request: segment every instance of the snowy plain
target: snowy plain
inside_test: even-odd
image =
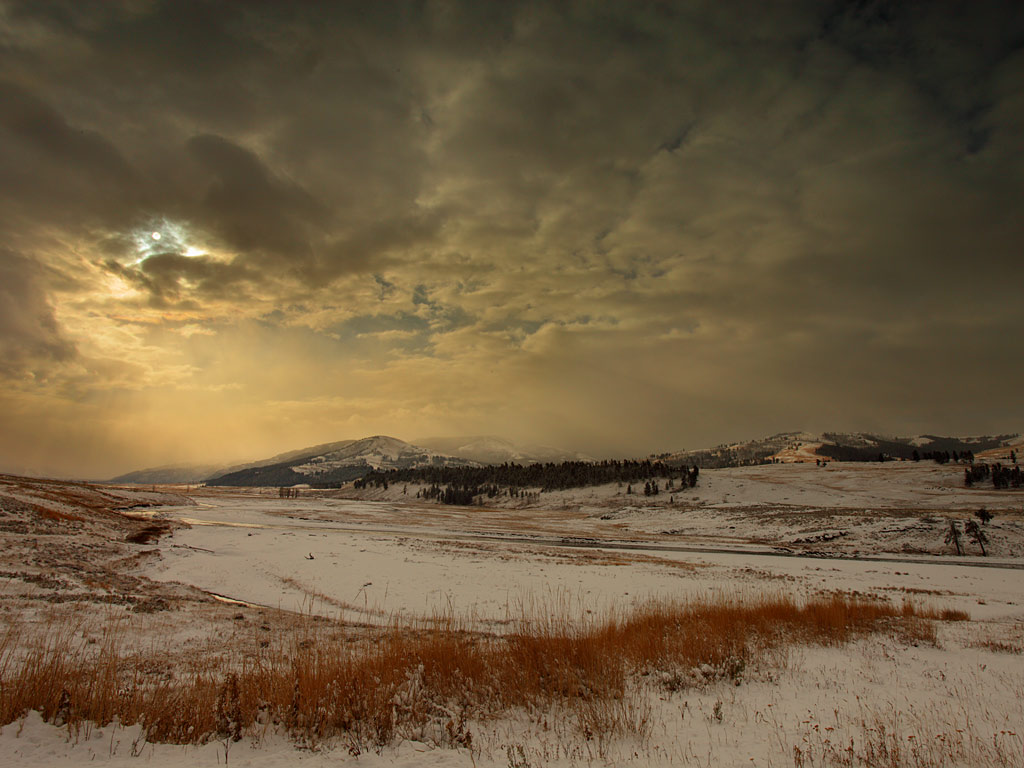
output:
[[[441,748],[410,739],[355,756],[325,743],[314,751],[298,749],[284,734],[190,747],[146,743],[139,726],[109,726],[77,735],[30,714],[0,731],[0,765],[250,765],[259,766],[345,764],[366,766],[717,765],[867,765],[868,747],[900,752],[893,765],[1024,765],[1024,495],[963,487],[957,467],[907,463],[882,465],[776,465],[702,472],[697,488],[645,498],[615,485],[540,494],[527,505],[516,497],[492,500],[480,508],[446,507],[416,500],[416,486],[309,493],[297,499],[278,499],[277,490],[176,489],[177,498],[151,491],[134,515],[173,527],[134,560],[116,560],[139,584],[122,587],[184,597],[171,611],[130,617],[140,636],[222,642],[243,625],[300,610],[361,627],[453,615],[485,631],[501,633],[511,617],[560,611],[581,617],[601,617],[652,599],[739,598],[780,594],[802,599],[837,592],[967,611],[970,622],[938,622],[936,643],[889,634],[867,636],[845,647],[793,646],[734,686],[730,680],[673,690],[650,680],[637,680],[631,704],[650,721],[642,737],[605,740],[582,737],[571,723],[513,712],[473,724],[473,750]],[[951,520],[966,521],[982,506],[996,514],[988,525],[990,556],[956,555],[942,537]],[[8,567],[4,573],[4,620],[40,615],[45,588]],[[40,502],[41,494],[11,485],[9,497]],[[75,504],[64,500],[60,509],[73,514]],[[68,536],[100,535],[79,529]]]

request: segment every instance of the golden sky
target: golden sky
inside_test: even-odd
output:
[[[383,433],[401,437],[490,433],[605,456],[643,455],[796,429],[975,434],[1021,429],[1024,208],[1024,15],[1013,3],[465,2],[234,3],[149,0],[95,3],[0,0],[0,467],[0,471],[100,478],[149,465],[257,458],[310,444]]]

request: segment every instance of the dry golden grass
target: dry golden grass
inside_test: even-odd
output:
[[[793,768],[810,768],[815,765],[842,768],[954,768],[961,766],[976,768],[1020,768],[1024,763],[1024,743],[1018,731],[1003,729],[984,739],[975,732],[969,722],[963,723],[964,727],[956,727],[940,720],[930,721],[927,728],[909,727],[896,716],[877,715],[862,719],[855,731],[856,735],[847,742],[832,741],[828,737],[792,746]]]
[[[937,608],[929,606],[922,607],[908,602],[904,607],[904,611],[905,615],[916,616],[923,619],[957,622],[970,620],[970,614],[964,610],[945,608]]]
[[[31,505],[42,519],[53,521],[74,522],[80,522],[85,519],[79,515],[69,513],[46,508],[38,505]]]
[[[971,647],[985,649],[997,653],[1004,653],[1016,655],[1024,654],[1024,644],[1020,641],[1004,640],[993,638],[984,638],[971,643]]]
[[[468,720],[485,720],[515,709],[538,713],[558,704],[574,715],[581,733],[602,738],[621,731],[642,735],[649,726],[642,703],[630,699],[629,681],[639,675],[700,669],[738,682],[745,668],[769,650],[795,643],[842,644],[861,633],[928,623],[913,607],[836,595],[800,605],[787,598],[682,604],[648,603],[624,615],[602,620],[572,620],[562,616],[516,620],[506,635],[472,633],[451,617],[416,626],[398,626],[358,643],[341,642],[332,623],[307,618],[288,633],[254,634],[249,645],[203,659],[156,665],[151,654],[131,649],[115,623],[96,640],[94,631],[69,623],[45,627],[39,636],[24,628],[11,629],[0,641],[0,724],[9,723],[36,709],[47,720],[73,728],[85,723],[142,723],[151,742],[195,743],[214,738],[259,737],[268,727],[282,727],[306,745],[331,737],[346,738],[355,750],[405,737],[441,744],[471,746]]]

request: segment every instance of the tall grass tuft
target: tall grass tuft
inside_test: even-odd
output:
[[[505,635],[479,634],[452,617],[414,624],[395,624],[385,632],[354,643],[340,642],[330,622],[303,620],[267,641],[266,635],[212,657],[180,660],[169,668],[132,649],[116,624],[97,642],[87,642],[81,625],[69,623],[46,626],[40,635],[24,627],[11,628],[0,640],[0,723],[7,724],[36,709],[49,721],[75,729],[86,723],[142,723],[149,741],[181,743],[260,736],[269,728],[285,729],[303,744],[340,736],[359,748],[409,737],[444,745],[471,746],[468,720],[493,718],[516,708],[541,712],[560,705],[573,712],[583,734],[621,730],[642,736],[649,725],[642,707],[630,701],[629,681],[641,675],[675,672],[678,686],[687,685],[689,670],[740,681],[744,669],[765,651],[794,643],[840,644],[859,634],[921,620],[916,608],[838,595],[798,604],[782,596],[753,601],[652,602],[603,620],[574,620],[564,615],[517,619]]]

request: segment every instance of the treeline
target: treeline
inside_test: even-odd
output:
[[[991,464],[981,464],[965,467],[965,487],[971,487],[976,483],[991,479],[994,488],[998,489],[1021,488],[1024,483],[1024,475],[1019,466],[1008,467],[999,463]]]
[[[515,488],[509,488],[503,491],[497,485],[473,486],[466,486],[458,487],[449,484],[443,489],[435,484],[427,488],[417,491],[416,498],[435,500],[446,505],[472,505],[477,498],[484,498],[493,499],[505,493],[511,497],[533,497],[537,495]],[[360,487],[358,481],[355,487]]]
[[[286,487],[298,484],[307,484],[314,488],[338,488],[364,474],[367,470],[367,466],[343,466],[324,471],[309,473],[297,473],[291,468],[300,461],[240,470],[218,477],[207,480],[205,485],[214,486],[257,487]]]
[[[777,450],[771,447],[757,446],[730,447],[722,446],[716,448],[689,452],[683,462],[683,466],[688,463],[698,467],[707,469],[730,468],[749,466],[756,466],[771,463],[768,457]]]
[[[891,441],[881,441],[878,445],[867,447],[859,447],[824,443],[816,450],[816,454],[842,462],[883,462],[897,460],[906,460],[913,461],[930,460],[942,464],[953,462],[973,463],[975,459],[974,453],[969,449],[961,451],[935,450],[922,452],[911,446]]]
[[[695,487],[699,473],[699,468],[673,467],[659,461],[610,460],[598,462],[570,462],[523,465],[512,463],[479,467],[427,467],[370,471],[354,483],[355,488],[378,487],[386,488],[395,483],[415,483],[430,486],[422,491],[422,496],[449,504],[472,504],[475,497],[493,497],[506,494],[513,497],[526,493],[525,488],[540,488],[543,492],[611,483],[626,484],[630,491],[634,483],[649,483],[656,478],[666,478],[673,483],[678,480],[682,486]]]
[[[897,460],[931,460],[940,463],[956,462],[970,463],[975,460],[974,451],[984,451],[1003,446],[1006,441],[1017,436],[1011,434],[973,438],[968,441],[960,438],[923,435],[923,443],[916,446],[907,439],[891,439],[875,435],[853,436],[827,432],[822,435],[824,442],[816,453],[838,461],[871,462]]]
[[[969,450],[958,453],[957,451],[931,451],[920,454],[915,450],[912,455],[913,461],[926,460],[931,460],[941,464],[946,464],[951,461],[955,463],[973,463],[975,459],[973,452]]]

